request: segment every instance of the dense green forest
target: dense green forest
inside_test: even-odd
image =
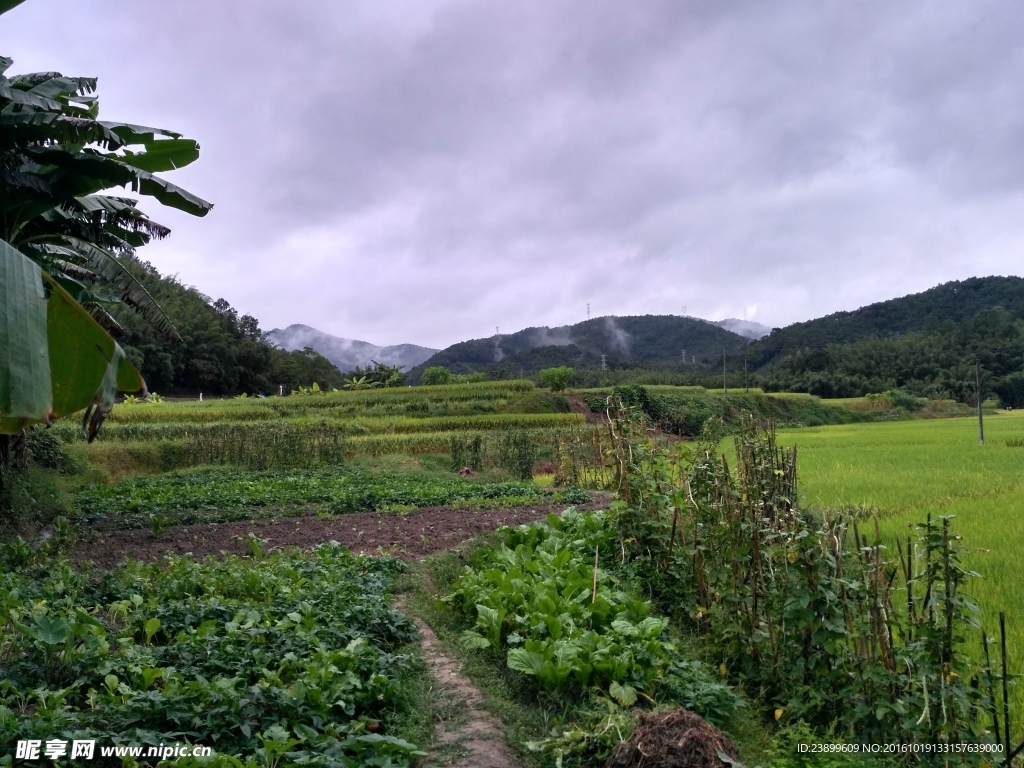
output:
[[[977,360],[984,397],[998,396],[1004,405],[1024,408],[1024,278],[989,277],[944,284],[926,292],[774,330],[768,338],[746,344],[744,337],[700,320],[674,316],[598,318],[561,329],[531,328],[511,334],[463,342],[445,349],[407,374],[414,384],[426,367],[443,366],[457,374],[481,372],[495,379],[535,375],[540,369],[567,364],[576,370],[570,385],[580,387],[635,383],[722,386],[722,353],[726,352],[728,388],[741,389],[745,382],[769,391],[806,392],[824,397],[850,397],[896,389],[918,396],[973,402]],[[342,387],[343,376],[327,359],[310,349],[287,353],[268,344],[256,318],[239,314],[223,299],[214,300],[170,277],[161,276],[153,266],[126,255],[121,259],[164,310],[182,337],[182,343],[170,344],[127,307],[115,307],[112,313],[125,329],[120,343],[144,376],[151,391],[172,395],[259,393],[288,392],[316,381],[323,387]]]
[[[905,334],[922,332],[932,334],[969,320],[984,310],[1002,306],[1014,317],[1024,317],[1024,278],[1010,276],[973,278],[945,283],[923,292],[869,305],[853,311],[843,312],[773,330],[771,334],[749,345],[749,358],[752,369],[760,369],[779,358],[809,350],[821,349],[827,346],[851,343],[867,337],[887,338]]]
[[[215,395],[276,393],[281,386],[286,393],[316,381],[322,386],[341,386],[342,376],[335,366],[313,350],[285,352],[267,342],[256,318],[249,315],[240,315],[223,299],[213,300],[193,287],[185,286],[173,277],[163,276],[150,264],[127,254],[118,258],[162,308],[181,336],[181,343],[168,343],[146,321],[124,306],[116,306],[110,311],[124,330],[119,340],[127,355],[143,374],[149,390],[166,395]]]
[[[921,293],[773,331],[771,335],[748,346],[750,369],[758,369],[755,379],[766,391],[800,391],[827,397],[848,397],[895,389],[919,396],[973,402],[976,396],[976,363],[979,367],[982,397],[997,395],[1005,406],[1024,407],[1024,279],[1016,277],[988,277],[948,283]]]
[[[914,395],[973,403],[976,390],[976,363],[980,365],[980,380],[983,397],[997,394],[1003,404],[1018,407],[1024,406],[1024,319],[1000,307],[985,310],[959,325],[946,320],[933,329],[890,338],[867,337],[852,343],[807,350],[784,356],[775,369],[758,377],[767,391],[805,391],[825,397],[850,397],[897,388]]]
[[[434,366],[444,366],[454,373],[485,372],[494,379],[536,374],[539,369],[564,365],[576,368],[599,368],[604,355],[607,368],[656,368],[668,370],[704,370],[705,366],[720,362],[723,349],[731,353],[744,346],[744,337],[700,319],[667,315],[646,315],[627,317],[603,317],[560,328],[530,328],[514,333],[462,342],[444,349],[410,372],[410,379],[416,382],[424,369]]]

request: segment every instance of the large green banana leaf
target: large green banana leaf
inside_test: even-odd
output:
[[[4,241],[0,241],[0,414],[0,434],[12,434],[27,426],[87,409],[88,430],[91,438],[112,405],[117,392],[137,392],[146,389],[142,377],[128,361],[119,345],[66,291],[32,261]],[[44,281],[50,289],[47,299]]]

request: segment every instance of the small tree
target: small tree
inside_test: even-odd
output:
[[[563,366],[541,369],[538,374],[538,378],[541,384],[547,387],[553,392],[559,392],[564,390],[568,384],[574,372],[574,368]]]
[[[451,383],[452,379],[452,374],[446,367],[440,366],[434,366],[426,369],[421,376],[420,383],[423,385],[442,385]]]

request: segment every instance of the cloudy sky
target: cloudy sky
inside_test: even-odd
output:
[[[534,325],[559,325],[607,314],[686,314],[713,319],[744,316],[775,327],[977,275],[1021,274],[1024,237],[1024,4],[1007,2],[717,2],[574,0],[350,0],[174,0],[30,0],[0,19],[0,53],[15,58],[14,72],[49,70],[100,77],[101,118],[169,127],[201,142],[201,159],[167,178],[216,204],[202,220],[148,203],[143,209],[175,230],[171,238],[139,253],[162,270],[259,318],[265,329],[297,323],[380,344],[411,342],[435,347]]]

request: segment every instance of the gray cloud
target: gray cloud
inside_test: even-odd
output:
[[[582,320],[589,300],[594,315],[682,312],[714,319],[743,315],[776,326],[923,289],[945,280],[1016,272],[1024,226],[1024,47],[1019,42],[1024,6],[989,1],[889,4],[612,2],[608,0],[502,3],[495,0],[409,0],[393,3],[264,2],[90,3],[88,13],[71,0],[31,0],[0,19],[0,52],[16,57],[15,71],[46,69],[99,76],[103,117],[169,126],[201,140],[203,157],[171,179],[217,204],[202,221],[147,205],[175,234],[143,254],[162,269],[259,317],[266,328],[301,322],[338,335],[386,344],[410,342],[439,347],[462,339]]]

